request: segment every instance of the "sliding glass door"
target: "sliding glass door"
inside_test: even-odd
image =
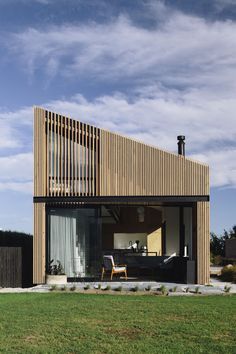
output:
[[[47,247],[47,257],[48,263],[52,260],[61,262],[67,277],[93,277],[100,271],[101,255],[101,242],[99,208],[83,208],[73,209],[51,208],[48,211],[48,224]]]

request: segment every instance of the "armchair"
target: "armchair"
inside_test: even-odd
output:
[[[116,265],[114,262],[113,256],[111,255],[104,255],[103,258],[103,264],[102,269],[101,280],[103,280],[104,276],[105,273],[108,272],[110,273],[111,281],[114,273],[115,274],[124,273],[125,275],[126,281],[127,279],[127,266],[125,265]]]

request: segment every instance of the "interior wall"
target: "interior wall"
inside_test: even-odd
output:
[[[142,233],[149,234],[161,227],[162,223],[162,212],[153,208],[145,207],[144,216],[144,222],[139,222],[138,215],[137,207],[127,207],[125,206],[120,209],[120,221],[114,224],[106,223],[104,219],[102,222],[102,246],[103,250],[114,249],[114,233]]]
[[[147,235],[147,244],[148,252],[156,252],[159,257],[160,256],[162,255],[162,230],[163,229],[159,228],[158,229]],[[153,256],[157,255],[155,253],[151,253],[148,255]]]
[[[192,208],[190,207],[185,207],[184,210],[184,215],[185,233],[185,247],[186,245],[188,250],[187,255],[191,261],[192,259]]]
[[[114,233],[114,249],[128,249],[130,245],[129,243],[132,242],[132,244],[135,243],[136,240],[139,240],[139,248],[143,246],[147,246],[147,234],[145,233]]]
[[[172,255],[175,251],[178,256],[179,252],[179,208],[177,207],[165,207],[163,208],[164,212],[164,219],[166,222],[166,255]]]

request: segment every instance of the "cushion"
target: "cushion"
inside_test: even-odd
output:
[[[168,264],[172,259],[172,258],[176,256],[176,253],[172,253],[174,254],[171,254],[168,258],[163,260],[164,265],[165,264]]]
[[[126,269],[126,267],[120,267],[118,266],[113,268],[115,272],[116,271],[125,271]]]

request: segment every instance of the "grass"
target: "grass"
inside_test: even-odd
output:
[[[215,353],[235,353],[235,312],[231,310],[236,307],[236,297],[232,295],[224,296],[171,297],[153,296],[138,296],[95,295],[66,292],[58,293],[53,292],[44,294],[0,294],[0,353],[118,353]]]

